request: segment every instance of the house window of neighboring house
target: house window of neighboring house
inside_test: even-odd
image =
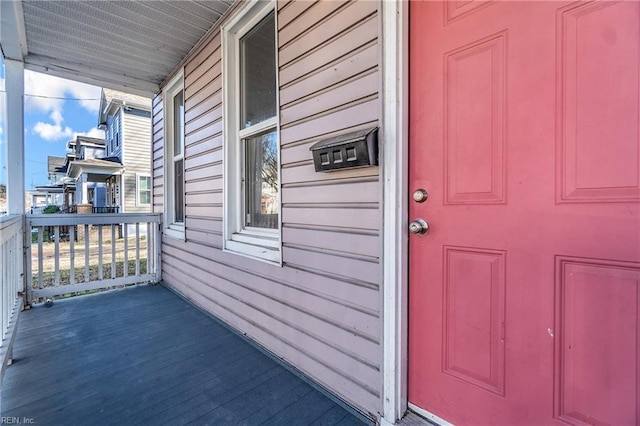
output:
[[[172,79],[163,92],[165,128],[165,217],[165,234],[179,238],[184,238],[185,207],[184,202],[184,101],[183,74],[181,73]]]
[[[225,209],[224,216],[225,250],[281,264],[280,205],[280,154],[279,150],[276,43],[276,20],[273,2],[252,2],[222,28],[224,70],[223,74],[225,150]]]
[[[115,146],[116,148],[119,147],[119,132],[116,132],[115,137]]]
[[[151,205],[151,176],[137,175],[137,205]]]
[[[107,181],[107,205],[111,207],[119,206],[119,193],[118,176],[110,176]]]

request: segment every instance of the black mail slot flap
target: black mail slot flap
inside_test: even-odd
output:
[[[316,172],[325,171],[333,171],[348,168],[374,166],[378,164],[378,145],[377,141],[378,127],[376,127],[345,134],[321,140],[309,148],[312,152]]]

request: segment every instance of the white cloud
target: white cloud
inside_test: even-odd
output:
[[[63,126],[61,117],[56,117],[52,116],[53,124],[49,123],[39,122],[34,125],[33,130],[35,133],[43,139],[51,142],[62,141],[66,141],[74,139],[79,135],[97,138],[104,138],[104,131],[96,127],[84,132],[79,132],[74,130],[68,126]]]
[[[104,132],[96,127],[84,132],[79,132],[68,126],[64,126],[64,98],[82,99],[78,103],[90,113],[97,115],[101,88],[56,77],[25,70],[25,94],[38,96],[25,96],[25,111],[37,111],[43,113],[48,113],[51,122],[37,122],[32,129],[35,133],[43,139],[50,142],[67,141],[81,135],[100,138],[104,138]],[[5,94],[0,91],[0,134],[3,134],[5,115]],[[5,79],[0,77],[0,90],[5,91]]]
[[[39,122],[34,125],[33,131],[43,139],[50,141],[57,141],[63,139],[69,140],[74,136],[75,132],[71,128],[67,126],[63,128],[61,124],[57,123],[53,124],[41,122]]]
[[[28,110],[34,110],[45,112],[62,111],[64,100],[59,98],[66,98],[83,99],[78,101],[82,107],[92,114],[97,114],[99,106],[99,99],[101,91],[100,87],[90,85],[34,72],[29,70],[25,70],[25,94],[34,96],[25,96],[25,108]]]
[[[25,111],[36,111],[49,114],[50,123],[40,121],[33,126],[33,131],[43,139],[51,142],[60,141],[66,141],[72,139],[77,135],[96,135],[92,137],[104,137],[104,133],[95,127],[87,132],[79,132],[68,126],[64,126],[64,98],[80,99],[79,104],[90,113],[97,115],[101,88],[86,84],[25,70]]]
[[[84,136],[96,138],[104,138],[104,131],[100,129],[96,128],[93,128],[89,130],[90,131],[75,133],[75,134],[72,139],[79,135]]]
[[[53,122],[57,125],[61,125],[64,120],[62,116],[62,112],[59,110],[55,110],[51,112],[50,117]]]

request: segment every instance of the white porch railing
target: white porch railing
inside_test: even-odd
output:
[[[11,357],[11,350],[19,314],[22,309],[23,298],[18,293],[23,291],[23,216],[17,215],[0,217],[0,338],[0,383],[7,364]]]
[[[31,233],[31,238],[27,238],[27,259],[26,263],[27,299],[28,304],[46,298],[74,293],[84,292],[126,285],[160,281],[161,276],[160,257],[160,214],[100,214],[61,214],[27,215],[25,229]]]

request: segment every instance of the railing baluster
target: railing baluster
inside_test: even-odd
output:
[[[116,242],[115,225],[111,223],[111,275],[111,279],[116,278]]]
[[[8,272],[4,267],[0,274],[0,283],[2,283],[2,290],[0,293],[0,301],[2,308],[2,314],[0,319],[0,323],[2,327],[0,331],[1,342],[4,338],[8,324],[9,310],[9,304],[7,299],[5,295],[7,289],[9,281]],[[7,254],[7,244],[6,242],[0,245],[0,260],[2,263],[2,265],[7,265],[8,261]]]
[[[123,229],[124,227],[124,256],[123,273],[123,277],[127,277],[128,275],[128,225],[124,223]]]
[[[75,284],[76,280],[75,279],[75,226],[69,226],[69,234],[70,256],[70,284]]]
[[[42,288],[43,284],[43,235],[44,227],[40,226],[38,229],[38,239],[37,237],[38,245],[38,283],[37,288]]]
[[[139,223],[135,223],[136,237],[136,254],[135,271],[135,275],[138,276],[140,275],[140,230]]]
[[[103,250],[102,225],[98,225],[98,279],[101,280],[103,279]]]
[[[85,223],[84,228],[84,235],[85,255],[85,259],[84,278],[85,282],[89,282],[90,281],[89,276],[89,257],[90,253],[89,240],[89,225]]]
[[[155,261],[154,264],[155,278],[156,282],[160,282],[162,278],[162,258],[161,235],[161,227],[162,225],[158,216],[157,218],[157,222],[154,222],[154,257]]]
[[[25,255],[23,260],[25,268],[26,274],[26,298],[25,303],[30,305],[32,301],[33,275],[33,264],[32,241],[32,228],[31,223],[28,218],[25,222],[25,226],[24,230],[25,236]]]
[[[153,239],[153,235],[151,231],[152,227],[150,222],[146,222],[146,231],[147,239],[146,256],[147,260],[146,267],[146,272],[147,274],[151,273],[153,265],[153,257],[151,251]]]
[[[3,339],[8,327],[11,311],[11,302],[9,299],[9,288],[11,285],[11,273],[10,266],[6,268],[3,268],[2,277],[0,278],[3,282],[2,295],[1,297],[3,306],[8,308],[3,310],[2,320],[1,322]],[[12,258],[12,244],[13,246],[12,238],[8,238],[2,245],[2,265],[9,265]]]
[[[60,281],[60,262],[59,264],[60,250],[59,244],[60,238],[60,228],[57,224],[54,228],[54,244],[55,248],[54,255],[54,285],[59,287]]]

